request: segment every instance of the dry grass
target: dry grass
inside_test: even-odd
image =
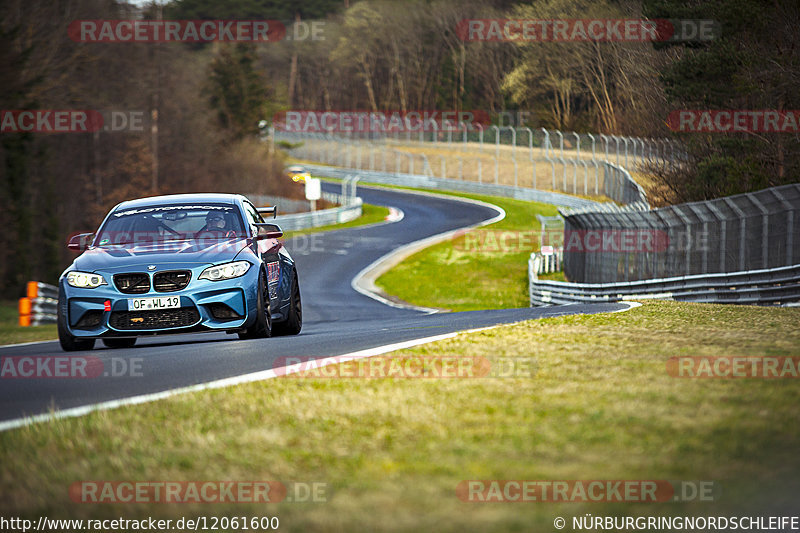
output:
[[[608,514],[617,516],[790,514],[795,508],[800,437],[800,391],[796,380],[693,380],[668,377],[664,362],[674,355],[800,355],[800,310],[652,302],[623,314],[559,317],[469,334],[396,354],[536,358],[538,371],[532,378],[445,380],[282,379],[181,396],[163,401],[0,433],[0,512],[3,516],[102,517],[279,516],[283,531],[551,531],[553,518]],[[328,483],[328,502],[315,504],[221,505],[80,505],[70,502],[67,490],[72,482],[85,479],[132,480],[272,480]],[[454,494],[458,482],[469,479],[660,479],[713,480],[723,488],[715,503],[610,504],[596,503],[463,503]]]
[[[535,188],[541,190],[559,192],[600,201],[611,201],[603,193],[603,166],[595,167],[590,150],[583,148],[576,164],[576,153],[574,149],[565,149],[562,164],[560,150],[554,149],[548,154],[543,148],[523,146],[524,136],[516,148],[506,144],[497,146],[492,142],[479,143],[473,142],[464,143],[396,141],[389,139],[386,145],[363,142],[360,149],[354,145],[351,152],[350,166],[380,171],[422,174],[477,182]],[[332,145],[320,140],[306,141],[305,145],[317,155],[321,152],[334,158],[332,164],[347,166],[346,151],[341,150],[341,145]],[[649,197],[657,188],[648,174],[637,171],[631,158],[627,167],[635,181],[643,186]],[[597,160],[601,161],[605,155],[597,151]],[[616,157],[610,156],[611,162],[616,162]]]

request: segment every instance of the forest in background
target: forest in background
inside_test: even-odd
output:
[[[495,116],[504,111],[525,111],[530,121],[520,126],[651,137],[671,136],[686,146],[687,160],[679,167],[650,169],[669,203],[700,200],[799,181],[800,139],[787,133],[730,134],[674,133],[667,126],[667,115],[676,109],[800,109],[800,7],[795,0],[534,0],[530,1],[386,0],[176,0],[166,3],[133,5],[106,0],[5,0],[0,6],[0,109],[87,109],[144,113],[144,126],[138,130],[73,134],[0,133],[0,284],[2,296],[15,296],[29,278],[53,282],[73,256],[64,246],[71,232],[95,229],[104,213],[118,201],[155,194],[200,191],[222,191],[297,196],[300,191],[282,176],[283,157],[258,140],[258,122],[286,109],[341,110],[484,110]],[[475,18],[642,18],[714,19],[722,30],[712,41],[668,43],[596,42],[464,42],[455,31],[460,20]],[[258,44],[116,43],[78,43],[67,37],[69,23],[84,19],[169,19],[282,20],[288,25],[322,21],[322,38]]]

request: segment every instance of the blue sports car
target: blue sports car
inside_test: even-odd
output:
[[[225,331],[246,339],[298,334],[302,325],[302,305],[294,261],[278,239],[284,234],[277,225],[265,222],[260,213],[276,214],[276,207],[258,209],[242,195],[208,193],[160,196],[123,202],[112,209],[96,233],[74,235],[68,247],[82,252],[59,279],[58,331],[61,347],[67,351],[92,349],[97,338],[111,348],[132,347],[139,336],[207,331]]]

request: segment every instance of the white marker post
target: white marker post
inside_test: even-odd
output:
[[[307,178],[305,181],[305,193],[306,199],[311,202],[311,212],[316,211],[316,201],[321,199],[321,183],[320,179],[316,178]]]

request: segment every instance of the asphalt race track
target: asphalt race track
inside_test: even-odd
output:
[[[304,325],[300,336],[241,341],[234,335],[211,333],[140,338],[136,348],[109,350],[99,342],[93,351],[65,354],[56,341],[0,348],[0,356],[41,356],[90,355],[102,361],[104,373],[94,378],[0,378],[0,422],[45,412],[52,408],[65,409],[178,388],[269,369],[276,357],[289,356],[325,357],[462,330],[516,322],[528,319],[569,314],[605,312],[626,309],[623,304],[601,304],[429,314],[416,310],[391,307],[357,292],[351,286],[352,279],[369,264],[400,246],[443,232],[475,224],[498,215],[495,210],[458,201],[360,186],[359,193],[366,203],[396,207],[406,215],[401,221],[300,237],[285,243],[297,262],[304,310]],[[325,184],[327,190],[336,190],[335,185]]]

